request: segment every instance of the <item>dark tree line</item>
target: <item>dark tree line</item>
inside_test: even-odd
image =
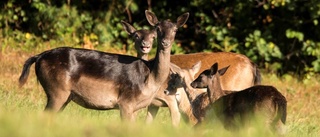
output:
[[[260,66],[267,70],[277,72],[280,74],[290,73],[299,74],[308,74],[320,72],[320,31],[319,23],[320,9],[320,1],[316,0],[293,0],[289,1],[281,0],[236,0],[232,1],[224,0],[185,0],[173,1],[165,0],[161,1],[153,0],[65,0],[61,1],[57,0],[8,0],[0,2],[0,26],[3,38],[14,37],[19,41],[26,41],[26,37],[19,37],[19,34],[30,34],[35,37],[44,41],[57,40],[69,40],[76,43],[84,43],[86,36],[91,41],[102,47],[111,45],[115,48],[126,48],[128,51],[132,42],[128,38],[121,25],[119,20],[124,20],[132,24],[138,28],[150,28],[145,18],[144,11],[147,9],[152,10],[159,18],[164,19],[169,18],[174,19],[183,12],[189,12],[190,16],[184,28],[180,29],[176,37],[176,43],[172,50],[173,54],[198,52],[207,51],[213,52],[222,51],[234,52],[245,54]]]

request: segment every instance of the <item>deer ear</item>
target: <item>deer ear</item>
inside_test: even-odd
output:
[[[186,87],[186,82],[184,81],[186,81],[184,76],[180,76],[181,84],[184,86],[182,87]]]
[[[193,74],[194,75],[200,71],[201,65],[201,61],[198,61],[197,63],[192,66],[191,70]]]
[[[219,70],[218,71],[218,72],[221,76],[225,74],[225,73],[228,69],[230,66],[230,65],[226,67]]]
[[[170,63],[170,71],[175,74],[177,74],[178,72],[178,74],[182,71],[180,67],[172,63]]]
[[[155,25],[159,23],[159,22],[155,14],[147,10],[145,10],[145,12],[146,18],[150,25],[153,26],[157,26]]]
[[[187,13],[185,13],[177,18],[177,26],[180,27],[184,25],[188,19],[189,15],[188,11]]]
[[[216,74],[218,70],[218,63],[214,63],[211,67],[210,74],[212,76]]]
[[[125,31],[130,35],[132,35],[136,30],[133,26],[126,22],[122,20],[121,19],[121,23]]]

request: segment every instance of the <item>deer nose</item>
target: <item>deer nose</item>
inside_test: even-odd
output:
[[[147,42],[143,40],[142,43],[143,47],[144,46],[148,44]]]
[[[168,46],[170,42],[169,40],[162,40],[161,43],[163,46]]]
[[[164,90],[164,94],[167,95],[171,94],[170,93],[170,91],[168,90]]]
[[[196,88],[196,84],[197,83],[193,82],[189,85],[191,85],[191,87]]]

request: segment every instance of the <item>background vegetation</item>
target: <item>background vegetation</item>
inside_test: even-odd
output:
[[[1,33],[0,37],[3,53],[7,47],[15,47],[24,49],[30,51],[35,48],[62,46],[59,44],[64,44],[75,47],[83,45],[103,50],[115,49],[130,54],[135,54],[132,50],[132,41],[128,39],[119,21],[124,19],[138,28],[144,27],[149,28],[143,12],[147,9],[152,10],[161,19],[173,19],[185,12],[190,12],[190,17],[184,28],[179,30],[176,39],[176,44],[173,49],[173,54],[200,52],[201,51],[227,51],[235,52],[247,55],[262,68],[280,74],[305,74],[309,77],[320,71],[320,29],[319,25],[320,9],[320,1],[316,0],[235,0],[231,1],[223,0],[204,0],[200,1],[196,0],[184,0],[174,1],[164,0],[160,1],[152,0],[97,0],[93,1],[83,0],[26,0],[22,1],[14,0],[6,0],[0,2],[0,23]],[[19,43],[18,45],[12,45],[12,41]]]
[[[145,19],[144,10],[148,9],[153,11],[160,19],[175,19],[184,12],[189,12],[190,16],[185,26],[178,31],[172,54],[179,54],[199,52],[203,51],[207,52],[226,51],[244,54],[257,63],[263,72],[263,84],[274,85],[286,96],[288,101],[287,136],[318,136],[320,132],[320,110],[319,106],[320,86],[319,76],[320,68],[320,28],[318,23],[320,14],[320,0],[236,0],[232,1],[224,0],[189,0],[170,1],[142,0],[65,0],[61,1],[55,0],[5,0],[0,2],[0,91],[0,136],[8,136],[12,137],[19,136],[27,137],[42,136],[82,136],[86,137],[99,136],[217,136],[254,136],[269,137],[274,135],[265,131],[264,125],[257,125],[255,129],[246,129],[237,133],[226,132],[219,124],[208,125],[206,129],[193,129],[187,124],[183,122],[179,128],[173,128],[170,123],[170,117],[167,109],[161,109],[154,124],[146,127],[143,120],[145,116],[145,109],[139,116],[140,122],[133,124],[119,122],[119,110],[105,111],[88,110],[72,103],[67,106],[65,111],[57,115],[42,113],[46,100],[45,95],[35,76],[33,66],[27,83],[23,88],[18,88],[18,80],[24,61],[30,56],[55,47],[63,46],[93,48],[104,51],[135,55],[132,41],[123,30],[119,20],[124,20],[132,24],[137,28],[151,28]]]

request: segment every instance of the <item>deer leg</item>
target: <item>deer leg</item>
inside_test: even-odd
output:
[[[152,123],[152,122],[156,116],[158,112],[159,108],[160,107],[154,106],[148,106],[147,110],[147,114],[146,121],[148,124]]]
[[[171,118],[173,126],[177,127],[178,126],[179,126],[181,116],[179,110],[178,105],[176,101],[175,96],[174,96],[167,101],[169,102],[166,102],[168,106],[171,116]]]
[[[129,106],[131,105],[120,105],[119,107],[120,111],[120,115],[122,120],[128,122],[134,122],[135,120],[135,114],[132,107]]]
[[[62,111],[65,107],[70,101],[70,94],[72,94],[68,91],[58,90],[53,90],[55,91],[47,92],[46,91],[47,95],[47,104],[45,108],[45,111],[51,111],[55,112]]]
[[[133,112],[132,116],[132,120],[135,121],[136,121],[139,111],[134,111],[136,112]]]
[[[280,135],[283,135],[287,132],[287,128],[284,123],[281,122],[281,120],[277,120],[279,121],[274,125],[273,126],[273,130],[277,132],[276,133]]]

